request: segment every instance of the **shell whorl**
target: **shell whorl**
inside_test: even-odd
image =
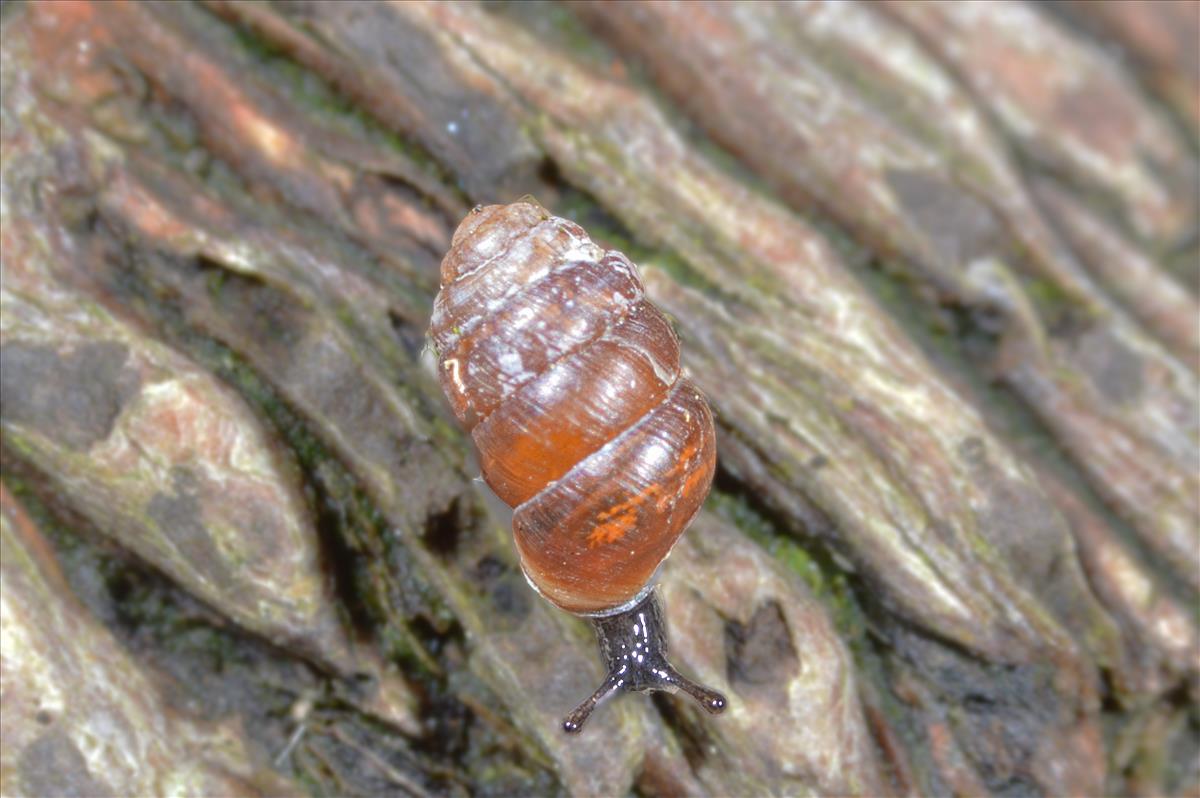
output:
[[[575,613],[601,613],[627,603],[641,592],[706,497],[716,462],[712,415],[698,389],[680,375],[678,339],[660,311],[647,300],[635,267],[623,254],[598,248],[577,224],[551,215],[534,203],[478,208],[459,226],[444,262],[430,331],[439,356],[439,377],[457,417],[473,436],[486,482],[515,510],[513,528],[522,565],[531,583],[554,604]]]

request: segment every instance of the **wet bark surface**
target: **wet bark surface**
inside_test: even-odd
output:
[[[1196,3],[569,3],[210,3],[6,2],[2,15],[0,377],[3,482],[2,791],[7,795],[543,795],[1194,795],[1200,788],[1200,355],[1197,87]],[[473,206],[529,195],[633,259],[680,335],[685,373],[708,394],[717,420],[717,486],[660,573],[676,665],[730,699],[716,718],[675,696],[626,697],[601,708],[580,737],[563,736],[560,719],[602,679],[586,623],[549,607],[525,584],[511,543],[510,512],[481,484],[471,448],[442,397],[425,333],[449,235]]]

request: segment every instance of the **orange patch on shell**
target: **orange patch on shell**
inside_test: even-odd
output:
[[[626,508],[614,517],[611,517],[611,512],[603,514],[611,518],[594,528],[587,538],[587,544],[590,549],[602,545],[612,543],[624,537],[636,523],[637,513],[636,508],[631,506]]]

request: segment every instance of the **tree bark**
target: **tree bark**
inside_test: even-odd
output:
[[[1165,47],[1172,19],[1195,19],[1198,4],[1111,4],[777,3],[94,3],[45,1],[3,6],[0,192],[4,626],[1,785],[5,795],[134,794],[1187,795],[1200,791],[1200,335],[1195,44]],[[602,679],[590,631],[527,588],[511,546],[510,513],[480,482],[471,449],[442,398],[425,334],[449,235],[474,204],[513,201],[526,193],[640,264],[649,295],[676,323],[688,375],[707,393],[717,418],[720,463],[714,492],[660,574],[678,665],[731,700],[718,718],[673,697],[627,697],[603,707],[579,738],[561,734],[560,719]]]

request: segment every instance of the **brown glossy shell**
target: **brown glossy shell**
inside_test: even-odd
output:
[[[477,445],[484,479],[515,510],[513,528],[522,565],[531,583],[552,603],[575,613],[601,613],[629,603],[641,593],[707,496],[716,462],[712,414],[698,389],[680,376],[678,340],[661,312],[647,300],[635,267],[623,254],[598,248],[579,226],[529,202],[476,209],[458,228],[444,261],[431,326],[442,385],[456,414]]]

